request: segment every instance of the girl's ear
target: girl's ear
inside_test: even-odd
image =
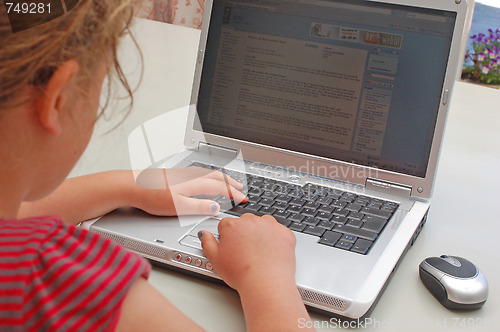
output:
[[[60,115],[63,110],[63,106],[67,103],[71,102],[71,92],[74,90],[70,88],[72,79],[77,73],[79,69],[78,63],[74,60],[69,60],[65,62],[55,70],[48,82],[38,95],[35,101],[36,112],[37,118],[44,129],[54,136],[58,136],[62,131],[60,119]]]

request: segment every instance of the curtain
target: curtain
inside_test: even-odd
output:
[[[200,29],[202,24],[205,2],[205,0],[144,0],[137,16],[157,21],[175,24],[193,28]]]

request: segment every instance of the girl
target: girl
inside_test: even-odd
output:
[[[13,33],[4,6],[0,8],[0,179],[0,330],[114,330],[118,331],[169,330],[201,330],[198,326],[174,307],[146,281],[150,267],[146,261],[105,239],[70,224],[101,215],[121,206],[132,206],[154,214],[216,213],[220,206],[209,200],[196,200],[190,196],[224,194],[238,200],[244,200],[240,184],[230,178],[227,184],[222,174],[198,169],[160,171],[165,187],[158,189],[142,188],[136,185],[131,171],[117,171],[64,180],[86,147],[99,114],[97,110],[103,81],[108,73],[115,73],[124,86],[128,87],[117,60],[118,39],[127,31],[134,12],[134,0],[80,0],[76,6],[66,14],[47,23]],[[220,243],[208,232],[199,233],[205,253],[219,275],[240,294],[248,330],[292,331],[298,329],[298,322],[309,318],[295,285],[294,274],[295,264],[294,253],[295,239],[292,232],[268,216],[245,215],[238,219],[224,218],[219,225]]]

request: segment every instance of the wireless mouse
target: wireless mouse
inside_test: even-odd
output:
[[[460,310],[468,310],[477,309],[483,306],[487,299],[488,293],[488,284],[485,277],[473,263],[461,257],[443,255],[439,257],[430,257],[421,262],[419,269],[419,274],[422,281],[425,286],[442,305],[449,309]]]

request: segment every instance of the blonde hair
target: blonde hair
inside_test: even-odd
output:
[[[132,91],[123,73],[117,58],[117,51],[120,37],[129,31],[129,27],[135,11],[137,0],[81,0],[74,8],[62,16],[42,25],[19,32],[13,33],[4,6],[0,6],[0,116],[10,99],[27,86],[31,85],[41,91],[50,78],[55,69],[71,58],[79,63],[79,77],[83,80],[90,80],[105,59],[111,59],[111,69],[132,98]]]

